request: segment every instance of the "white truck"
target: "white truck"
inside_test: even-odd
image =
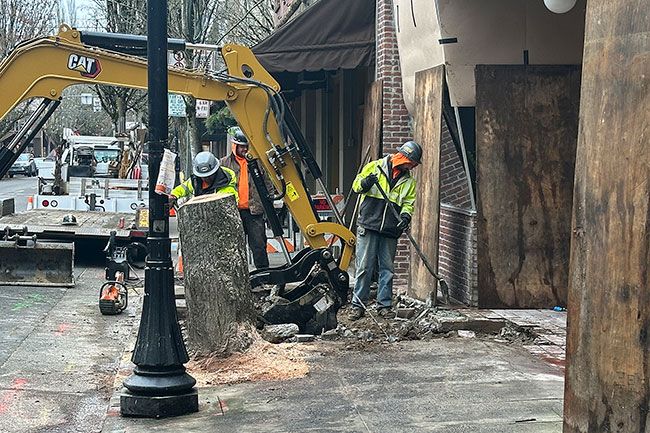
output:
[[[29,234],[36,234],[39,238],[76,240],[85,238],[94,239],[108,239],[111,231],[116,231],[118,240],[142,240],[146,235],[148,219],[148,179],[117,179],[125,148],[129,145],[129,138],[67,135],[67,145],[57,163],[39,170],[38,188],[26,212],[15,213],[10,203],[6,203],[0,216],[0,227],[27,227]],[[140,169],[132,172],[148,174],[148,170],[140,168],[142,156],[137,154],[138,162],[131,165]],[[57,182],[57,164],[59,169]]]

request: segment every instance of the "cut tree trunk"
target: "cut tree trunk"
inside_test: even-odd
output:
[[[252,293],[251,294],[243,227],[234,197],[211,194],[193,198],[180,207],[178,214],[181,245],[183,256],[185,292],[188,316],[187,330],[190,349],[199,354],[218,353],[227,356],[230,352],[245,350],[251,342],[252,325],[255,315]]]

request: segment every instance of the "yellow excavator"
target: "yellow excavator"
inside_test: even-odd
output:
[[[346,227],[322,181],[322,174],[276,81],[261,65],[248,47],[230,44],[219,48],[227,67],[226,72],[198,72],[170,67],[168,71],[168,91],[205,100],[225,102],[250,142],[248,165],[263,202],[267,219],[275,237],[281,238],[283,234],[281,223],[273,210],[273,199],[283,199],[309,246],[292,257],[285,251],[286,264],[280,267],[251,272],[251,285],[268,284],[293,288],[283,290],[262,316],[270,323],[297,323],[304,332],[318,332],[336,327],[336,312],[348,298],[349,282],[348,270],[356,238]],[[58,106],[65,88],[77,84],[98,84],[147,89],[147,61],[137,55],[146,55],[146,37],[141,36],[80,31],[63,24],[56,35],[20,43],[0,65],[0,120],[21,102],[36,98],[42,101],[18,136],[11,144],[0,149],[0,179]],[[324,193],[335,216],[335,222],[320,221],[304,182],[303,165]],[[169,39],[169,50],[178,51],[189,49],[217,49],[213,47],[193,45],[177,39]],[[278,194],[273,198],[262,180],[260,165],[268,173]],[[325,235],[333,235],[341,244],[340,255],[336,258]]]

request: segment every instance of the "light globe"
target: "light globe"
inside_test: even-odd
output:
[[[572,9],[575,5],[577,0],[544,0],[545,6],[552,12],[559,14],[565,13]]]

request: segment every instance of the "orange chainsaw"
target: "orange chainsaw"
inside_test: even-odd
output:
[[[101,286],[99,296],[99,306],[100,312],[104,315],[116,315],[121,313],[128,305],[128,291],[124,281],[124,272],[115,272],[115,281],[108,281]]]
[[[104,250],[106,253],[107,262],[106,273],[106,281],[101,287],[99,293],[99,306],[100,312],[104,315],[116,315],[121,313],[128,305],[128,290],[125,282],[129,279],[129,270],[127,256],[127,248],[116,246],[116,231],[111,231],[109,240]]]

